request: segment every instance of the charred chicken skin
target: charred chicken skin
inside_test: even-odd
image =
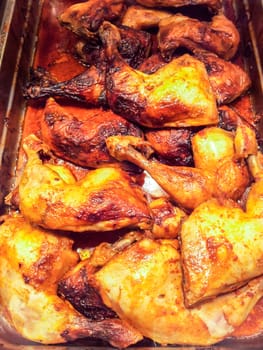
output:
[[[117,27],[108,22],[104,22],[99,31],[105,50],[108,65],[106,77],[106,86],[107,100],[110,107],[115,113],[119,114],[128,119],[142,125],[150,127],[179,126],[193,126],[214,124],[218,122],[218,115],[215,100],[204,65],[199,61],[189,55],[185,55],[173,60],[151,75],[146,74],[132,68],[123,60],[118,51],[118,44],[120,40],[119,32]]]
[[[48,99],[40,122],[42,139],[48,146],[56,156],[69,161],[79,166],[96,168],[109,164],[116,164],[116,160],[109,155],[105,141],[107,137],[114,135],[127,135],[142,136],[140,129],[123,118],[115,114],[111,111],[97,108],[85,109],[78,110],[79,113],[73,114],[69,113],[66,108],[59,105],[53,98]]]
[[[142,338],[141,334],[126,323],[118,319],[106,319],[99,322],[92,321],[76,311],[69,302],[63,300],[57,296],[57,283],[78,261],[78,254],[72,250],[73,241],[65,237],[31,225],[20,215],[4,217],[4,222],[0,226],[0,288],[1,310],[13,329],[27,339],[44,344],[50,344],[63,343],[80,338],[89,337],[102,339],[117,347],[125,347],[138,341]]]
[[[83,2],[74,4],[70,6],[60,15],[59,20],[61,24],[80,36],[83,36],[90,39],[94,38],[100,26],[104,20],[113,21],[117,20],[121,15],[124,8],[124,0],[90,0]]]
[[[85,177],[77,182],[66,166],[60,165],[44,164],[38,155],[47,153],[47,147],[37,138],[33,135],[30,135],[24,140],[23,147],[27,155],[28,159],[19,184],[19,207],[21,212],[29,221],[49,229],[66,230],[79,232],[88,231],[106,231],[131,226],[143,228],[151,227],[151,219],[149,209],[141,189],[125,172],[120,169],[109,167],[102,168],[90,171]]]
[[[217,15],[213,17],[211,22],[205,22],[179,14],[162,19],[159,23],[158,40],[160,50],[165,58],[171,58],[175,50],[180,47],[184,47],[191,51],[198,49],[206,50],[217,54],[218,56],[227,60],[233,58],[237,51],[240,40],[240,36],[235,24],[222,14]]]
[[[39,77],[37,70],[33,75],[32,80],[27,85],[24,91],[25,98],[30,99],[38,99],[50,97],[64,97],[62,98],[84,102],[91,106],[103,106],[107,104],[105,97],[105,67],[103,64],[97,66],[93,65],[83,72],[69,80],[59,82],[48,79],[42,73]]]

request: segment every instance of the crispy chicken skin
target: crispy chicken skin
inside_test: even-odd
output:
[[[234,100],[238,97],[243,95],[251,86],[251,81],[249,75],[239,66],[229,61],[224,60],[219,57],[215,54],[204,51],[195,51],[195,56],[202,61],[205,65],[209,76],[209,80],[216,97],[217,101],[220,105],[232,102]]]
[[[263,248],[262,242],[263,238],[263,218],[256,218],[251,216],[235,205],[224,202],[222,204],[214,199],[199,205],[183,224],[180,236],[182,244],[182,263],[184,274],[184,289],[187,306],[193,305],[207,298],[215,296],[232,290],[245,283],[249,280],[262,274]]]
[[[206,5],[211,8],[211,9],[216,10],[220,9],[222,7],[222,3],[221,0],[136,0],[136,2],[144,6],[153,7],[178,7],[190,5]]]
[[[165,128],[167,129],[145,130],[145,136],[147,140],[155,151],[158,156],[159,160],[165,163],[172,165],[193,165],[193,159],[191,143],[191,138],[193,133],[190,129],[186,128]]]
[[[163,18],[165,18],[172,15],[172,13],[167,11],[155,9],[145,8],[147,7],[136,5],[135,5],[128,7],[128,8],[124,15],[122,19],[122,24],[138,30],[148,29],[151,28],[158,27],[159,21]]]
[[[56,156],[69,161],[79,166],[96,168],[109,164],[116,164],[116,160],[109,155],[105,141],[107,137],[114,135],[127,135],[142,136],[141,130],[133,124],[129,122],[125,119],[115,114],[111,111],[97,108],[77,110],[75,114],[69,113],[66,108],[59,105],[53,98],[49,98],[46,103],[40,122],[41,132],[41,136],[43,140]]]
[[[59,20],[61,24],[80,36],[83,36],[91,39],[95,36],[97,31],[104,20],[113,21],[117,20],[121,15],[124,8],[124,0],[90,0],[83,2],[74,4],[70,6],[59,16]]]
[[[93,65],[83,72],[66,81],[59,82],[46,79],[45,74],[38,75],[38,71],[33,71],[33,75],[31,81],[28,82],[24,91],[24,97],[27,99],[41,99],[49,97],[62,97],[65,99],[80,101],[92,106],[103,106],[107,104],[105,97],[105,68],[103,64],[97,66]]]
[[[179,251],[175,240],[153,240],[145,238],[131,245],[108,261],[94,276],[104,302],[118,314],[122,319],[126,320],[144,335],[161,344],[171,344],[208,345],[218,342],[227,336],[244,321],[252,308],[262,295],[263,291],[262,278],[255,279],[241,289],[224,295],[190,309],[185,307],[182,286],[182,275]]]
[[[101,322],[93,322],[77,312],[68,302],[63,300],[56,295],[57,284],[59,279],[78,262],[78,254],[72,250],[73,241],[67,238],[31,225],[20,215],[6,216],[0,227],[0,288],[1,310],[8,321],[15,330],[25,338],[32,341],[48,344],[64,343],[79,338],[87,337],[100,338],[117,347],[125,347],[136,342],[142,338],[139,332],[130,327],[125,321],[116,320],[105,320]]]
[[[141,125],[150,127],[179,126],[193,126],[214,124],[218,122],[218,115],[216,105],[216,101],[203,63],[187,54],[173,60],[153,74],[149,75],[131,68],[122,58],[119,53],[117,48],[120,40],[120,35],[117,27],[108,22],[104,22],[99,30],[108,62],[108,69],[106,77],[106,86],[107,100],[110,107],[114,112]]]
[[[151,229],[151,233],[153,238],[157,239],[162,238],[177,238],[180,232],[183,221],[187,219],[187,214],[183,210],[176,206],[172,203],[166,198],[162,197],[152,200],[149,205],[152,213],[153,221],[153,225]]]
[[[131,226],[143,228],[148,228],[151,224],[151,219],[148,206],[142,190],[132,179],[129,175],[120,169],[108,167],[92,170],[80,180],[76,181],[71,172],[65,166],[61,165],[44,164],[38,155],[47,151],[45,145],[33,135],[29,135],[23,142],[23,147],[27,155],[28,159],[21,177],[18,188],[19,194],[19,208],[21,212],[28,220],[46,228],[52,229],[67,230],[79,232],[88,231],[106,231]]]
[[[169,194],[170,198],[185,209],[191,210],[214,196],[237,199],[241,197],[249,183],[249,176],[246,164],[242,161],[236,161],[234,154],[234,139],[229,133],[218,128],[206,128],[198,134],[198,138],[194,150],[194,158],[197,162],[201,159],[204,149],[207,156],[204,164],[199,161],[196,167],[176,166],[165,165],[150,157],[152,150],[149,143],[138,138],[130,136],[115,136],[109,137],[106,141],[107,146],[111,155],[121,161],[126,160],[132,162],[149,173],[154,180]],[[218,147],[218,143],[222,144],[223,148]],[[222,139],[218,139],[218,133]]]
[[[240,40],[240,36],[238,31],[233,22],[222,14],[217,15],[213,17],[211,22],[205,22],[179,14],[162,19],[159,23],[158,41],[160,50],[164,57],[170,58],[178,47],[184,47],[191,51],[198,49],[202,49],[210,51],[227,60],[233,58],[237,51]]]

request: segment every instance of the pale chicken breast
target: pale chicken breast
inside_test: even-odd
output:
[[[123,319],[127,321],[144,335],[161,344],[183,344],[206,345],[215,343],[223,339],[245,320],[249,312],[262,295],[263,291],[263,285],[262,278],[256,279],[241,289],[217,298],[196,307],[189,309],[185,307],[182,286],[182,275],[177,240],[162,240],[156,241],[146,238],[135,243],[109,260],[95,275],[95,279],[104,302],[111,308]]]

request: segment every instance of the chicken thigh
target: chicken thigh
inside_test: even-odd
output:
[[[202,49],[210,51],[227,60],[233,58],[237,51],[240,40],[240,36],[235,24],[222,14],[217,15],[213,17],[211,22],[206,22],[191,18],[178,13],[173,16],[167,17],[161,20],[159,23],[158,42],[160,50],[165,57],[170,58],[178,47],[184,47],[191,51],[198,49]]]
[[[76,113],[72,114],[64,107],[60,106],[54,99],[49,98],[46,103],[40,122],[41,132],[41,136],[43,140],[54,154],[59,157],[80,166],[96,168],[111,164],[113,165],[117,163],[115,159],[110,156],[107,149],[105,141],[107,137],[114,135],[127,135],[142,136],[140,129],[125,119],[115,114],[111,111],[97,108],[76,110]]]
[[[118,44],[120,40],[120,35],[117,27],[108,22],[104,22],[100,28],[99,32],[105,48],[106,57],[108,61],[108,70],[106,76],[106,91],[108,104],[113,111],[118,114],[139,124],[150,127],[179,126],[192,126],[216,124],[218,121],[218,116],[216,102],[205,67],[203,63],[187,54],[173,60],[154,73],[149,75],[131,68],[123,59],[118,52]]]
[[[245,319],[255,304],[263,294],[263,286],[262,277],[252,281],[247,285],[240,289],[216,298],[191,309],[185,307],[182,286],[182,276],[179,250],[175,240],[160,240],[156,241],[145,238],[131,245],[108,261],[94,276],[98,288],[105,304],[111,308],[123,319],[127,321],[145,336],[161,344],[209,345],[220,341],[232,333]]]
[[[182,244],[181,248],[182,254],[182,263],[184,275],[184,288],[186,304],[191,306],[205,299],[225,293],[237,288],[238,286],[243,285],[249,280],[257,276],[262,275],[263,271],[262,263],[263,259],[263,217],[256,218],[251,216],[232,203],[223,202],[221,203],[214,199],[199,205],[182,225],[182,229],[180,235]]]
[[[78,254],[72,250],[73,241],[63,236],[32,226],[20,215],[4,217],[4,222],[0,226],[0,289],[1,311],[9,323],[20,335],[29,340],[46,344],[64,343],[79,338],[89,337],[102,339],[117,347],[125,347],[136,342],[142,338],[139,332],[135,330],[124,321],[117,319],[110,319],[99,322],[92,321],[80,314],[67,302],[57,296],[56,291],[58,280],[78,262]]]
[[[80,232],[87,231],[107,231],[130,226],[139,227],[143,229],[151,226],[150,212],[145,198],[141,189],[130,176],[119,168],[107,167],[89,171],[81,180],[76,181],[72,174],[65,166],[43,163],[39,155],[44,155],[47,151],[46,146],[33,135],[29,135],[23,142],[23,146],[28,158],[18,186],[20,211],[28,220],[45,228]]]

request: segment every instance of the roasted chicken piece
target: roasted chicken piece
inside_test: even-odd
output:
[[[227,61],[208,51],[194,50],[194,56],[205,64],[206,69],[212,89],[218,104],[220,106],[224,104],[229,103],[247,92],[251,85],[251,81],[247,73],[239,66],[229,61]],[[145,73],[150,74],[155,72],[167,63],[161,55],[157,53],[146,59],[138,68],[140,70]]]
[[[99,31],[103,42],[108,63],[108,70],[106,76],[106,88],[107,100],[110,107],[114,112],[121,115],[126,118],[145,126],[157,128],[158,127],[171,126],[175,127],[182,126],[193,126],[214,124],[218,122],[218,116],[215,99],[209,81],[204,65],[198,60],[187,54],[173,60],[153,74],[149,75],[131,68],[123,59],[118,52],[118,44],[120,40],[120,35],[117,27],[108,22],[104,22]]]
[[[257,276],[262,275],[262,267],[259,262],[263,260],[263,217],[256,218],[245,212],[234,204],[225,202],[221,203],[214,199],[202,204],[194,210],[188,218],[183,224],[180,236],[181,239],[182,263],[184,275],[184,284],[185,300],[187,305],[191,306],[201,301],[230,291],[244,284],[249,280]]]
[[[71,172],[64,165],[54,165],[42,162],[40,155],[44,156],[48,151],[46,145],[33,135],[29,135],[23,142],[23,146],[28,158],[18,186],[19,200],[19,207],[21,212],[29,221],[49,229],[66,230],[79,232],[88,231],[106,231],[131,226],[138,227],[145,229],[151,226],[151,219],[148,206],[142,190],[129,175],[120,169],[107,167],[89,171],[81,180],[76,181]]]
[[[152,36],[148,32],[131,28],[123,25],[119,25],[119,29],[121,38],[118,48],[121,55],[125,60],[131,67],[136,68],[149,56],[152,46]],[[101,63],[105,61],[104,52],[103,48],[101,46],[101,42],[95,43],[91,41],[83,39],[76,44],[77,53],[80,58],[85,65],[91,65]]]
[[[122,19],[122,24],[131,28],[133,28],[139,30],[143,30],[158,27],[158,24],[161,19],[172,15],[172,13],[170,12],[158,9],[151,9],[141,6],[137,5],[133,5],[129,7],[128,7]]]
[[[263,288],[262,277],[252,281],[242,288],[211,300],[196,307],[190,308],[185,308],[182,286],[181,260],[176,240],[153,240],[145,238],[129,246],[121,252],[113,256],[94,276],[99,291],[105,304],[116,312],[120,318],[126,320],[146,337],[163,344],[209,345],[220,341],[226,337],[245,320],[252,308],[263,294]]]
[[[153,7],[178,7],[190,5],[205,5],[214,10],[218,10],[222,7],[222,3],[221,0],[136,0],[136,2],[144,6]]]
[[[90,0],[83,2],[74,4],[70,6],[59,16],[59,20],[61,24],[69,29],[73,32],[80,36],[82,36],[91,40],[95,37],[100,25],[101,25],[104,20],[113,21],[118,20],[122,13],[124,9],[124,0]]]
[[[135,231],[132,231],[122,237],[112,244],[104,242],[100,243],[93,249],[88,248],[88,258],[86,257],[63,276],[58,283],[57,291],[59,296],[68,301],[81,313],[91,320],[95,320],[97,321],[109,318],[118,318],[116,313],[104,304],[99,293],[94,284],[93,277],[94,272],[100,268],[116,254],[124,250],[128,246],[142,238],[143,234]],[[81,248],[81,255],[85,254],[85,248]]]
[[[99,322],[91,321],[79,313],[67,302],[58,297],[56,293],[58,280],[78,262],[78,254],[72,250],[73,241],[63,236],[32,226],[20,215],[6,216],[0,228],[0,288],[1,310],[9,323],[20,335],[29,340],[46,344],[64,343],[80,338],[89,337],[102,339],[117,347],[125,347],[136,342],[142,338],[139,332],[134,329],[125,322],[118,319],[107,319]]]
[[[64,107],[60,106],[53,98],[49,98],[46,103],[40,122],[41,132],[41,136],[43,140],[54,154],[59,157],[80,166],[97,168],[109,164],[116,164],[116,160],[109,155],[105,141],[107,137],[114,135],[132,135],[141,137],[142,133],[140,129],[125,119],[115,114],[111,111],[97,108],[76,110],[76,113],[72,114]]]
[[[151,146],[155,151],[159,160],[167,164],[172,165],[184,165],[186,166],[193,165],[193,159],[191,143],[191,138],[193,133],[190,129],[184,128],[179,129],[171,128],[172,129],[149,130],[145,131],[145,137],[149,142]]]
[[[237,161],[234,156],[234,138],[229,133],[218,128],[208,128],[201,132],[195,137],[199,137],[195,143],[196,147],[193,148],[194,154],[194,159],[198,162],[196,167],[176,166],[165,165],[150,157],[153,151],[149,143],[141,139],[131,136],[115,136],[109,137],[106,141],[107,146],[111,155],[121,161],[126,160],[132,162],[149,173],[150,175],[174,201],[185,209],[192,210],[201,203],[215,196],[237,199],[243,194],[249,183],[249,177],[248,170],[243,161]],[[205,149],[206,158],[202,164],[202,157]]]
[[[153,238],[177,238],[179,232],[180,232],[183,221],[187,219],[186,213],[181,209],[175,206],[165,197],[161,197],[150,202],[149,206],[151,210],[153,219],[153,225],[151,229],[151,233]]]
[[[212,53],[205,51],[195,51],[195,56],[202,61],[205,65],[209,76],[209,80],[216,97],[218,104],[223,104],[230,103],[238,97],[242,95],[249,89],[251,85],[251,81],[249,75],[239,66],[230,62],[220,58],[216,55]]]
[[[204,128],[204,129],[196,133],[192,138],[192,145],[195,167],[209,172],[213,177],[215,182],[213,195],[217,197],[230,198],[234,200],[240,199],[245,191],[250,182],[250,178],[247,166],[244,160],[247,156],[241,148],[241,145],[238,148],[238,143],[241,143],[240,138],[241,136],[243,140],[243,135],[239,136],[241,125],[234,134],[217,127]]]
[[[159,22],[158,41],[160,50],[165,58],[171,58],[175,50],[179,47],[184,47],[191,51],[198,49],[202,49],[210,51],[227,60],[231,59],[236,54],[240,40],[240,36],[235,24],[222,14],[217,15],[212,18],[211,22],[200,21],[196,19],[185,16],[179,13],[163,19]]]
[[[107,104],[105,93],[105,67],[103,63],[100,65],[93,65],[83,72],[66,81],[59,82],[52,80],[44,74],[41,68],[41,74],[38,73],[38,70],[34,71],[30,80],[26,85],[24,92],[24,97],[27,99],[38,99],[50,97],[62,97],[66,99],[76,100],[90,105],[91,106],[103,106]]]

